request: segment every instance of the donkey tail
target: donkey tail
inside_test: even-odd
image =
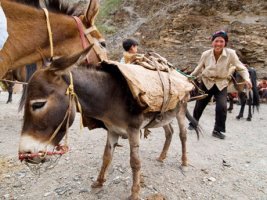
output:
[[[252,93],[253,91],[252,96],[250,93],[252,100],[253,111],[254,113],[254,109],[256,106],[257,111],[259,111],[260,101],[260,99],[257,86],[257,75],[255,70],[254,69],[250,69],[250,78],[252,85]]]
[[[189,121],[193,127],[197,135],[198,141],[199,139],[200,132],[201,133],[203,133],[202,129],[198,123],[198,121],[192,116],[188,110],[187,108],[186,110],[186,117]]]

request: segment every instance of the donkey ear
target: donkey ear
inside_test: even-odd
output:
[[[61,57],[53,61],[48,69],[48,70],[56,72],[63,71],[67,69],[76,63],[78,66],[83,61],[85,60],[87,55],[93,46],[93,44],[91,45],[82,51],[75,54],[71,56],[65,57]]]
[[[90,0],[89,3],[89,4],[86,11],[85,16],[86,21],[89,27],[93,26],[94,24],[95,19],[99,11],[99,0]]]

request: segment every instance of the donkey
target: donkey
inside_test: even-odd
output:
[[[24,82],[27,79],[23,78],[25,65],[29,63],[35,63],[50,57],[51,49],[47,32],[46,22],[44,13],[40,8],[39,1],[29,0],[16,0],[10,1],[2,0],[1,4],[6,15],[8,24],[9,37],[4,47],[0,52],[0,78],[4,75],[7,70],[19,67],[23,69],[17,69],[11,73],[13,74],[17,74],[18,81]],[[97,15],[99,8],[99,1],[95,0],[91,0],[84,15],[76,12],[75,7],[70,7],[61,3],[60,0],[45,0],[44,2],[47,9],[54,11],[49,14],[51,28],[53,33],[54,51],[54,56],[63,55],[69,55],[81,50],[83,47],[76,23],[70,15],[74,14],[79,16],[88,34],[92,36],[93,40],[89,41],[89,43],[93,42],[94,46],[94,51],[89,52],[88,59],[90,64],[96,64],[107,57],[105,48],[103,48],[104,44],[104,39],[94,25],[94,21]],[[163,126],[166,139],[163,150],[157,161],[163,161],[166,157],[167,152],[172,138],[173,130],[170,124],[165,126]],[[20,111],[24,104],[24,100],[22,95],[19,109]],[[19,75],[20,71],[23,73]],[[12,91],[12,86],[10,91]]]
[[[7,25],[9,36],[3,48],[0,52],[0,79],[4,76],[8,70],[24,66],[42,60],[43,57],[48,58],[55,56],[71,55],[82,50],[84,46],[89,46],[88,44],[94,43],[94,51],[91,51],[88,56],[88,60],[96,61],[95,57],[106,57],[106,50],[101,45],[104,39],[94,25],[94,21],[99,9],[99,0],[91,0],[85,13],[78,12],[75,8],[61,3],[60,0],[47,0],[43,1],[47,10],[53,10],[46,15],[43,9],[40,8],[39,1],[31,0],[15,0],[11,1],[7,0],[1,0],[1,5],[6,16],[7,20]],[[34,4],[37,8],[25,4]],[[84,28],[87,36],[82,32]],[[75,18],[71,17],[75,15],[80,17]],[[90,38],[89,43],[86,39]]]
[[[8,92],[8,99],[6,103],[12,103],[13,92],[13,88],[15,84],[16,81],[23,85],[23,91],[21,99],[21,101],[19,109],[20,110],[22,109],[24,101],[25,89],[28,81],[32,75],[36,70],[41,68],[43,67],[43,63],[42,62],[38,62],[38,63],[35,64],[35,63],[27,65],[23,67],[18,68],[14,70],[9,70],[4,76],[2,81],[4,85]]]
[[[140,175],[141,163],[139,155],[140,131],[144,127],[149,128],[160,127],[169,124],[175,117],[178,122],[182,147],[181,166],[187,166],[186,143],[187,136],[185,121],[187,109],[187,102],[190,96],[188,92],[185,98],[178,103],[175,109],[166,112],[162,114],[162,120],[156,124],[152,123],[153,127],[147,126],[155,117],[158,113],[152,112],[144,113],[142,107],[140,107],[134,99],[129,89],[125,80],[117,68],[105,62],[101,62],[101,69],[89,69],[85,67],[79,66],[79,62],[83,59],[87,52],[87,51],[69,57],[63,57],[56,60],[46,69],[36,71],[28,83],[28,87],[21,136],[19,146],[19,158],[25,162],[38,164],[46,161],[48,155],[59,154],[60,146],[58,146],[61,141],[74,120],[76,108],[80,108],[83,123],[85,127],[90,127],[91,118],[96,120],[100,126],[107,130],[107,139],[103,157],[103,161],[101,169],[97,179],[92,185],[92,187],[102,187],[106,179],[106,173],[112,159],[115,148],[118,144],[119,137],[123,136],[128,138],[130,146],[130,163],[132,170],[133,178],[130,199],[135,200],[139,199],[140,189]],[[200,131],[196,121],[193,120],[197,134]],[[74,64],[80,58],[77,65]]]
[[[240,100],[240,105],[241,105],[239,113],[236,117],[238,120],[242,118],[243,118],[245,107],[245,106],[248,102],[248,112],[247,121],[251,121],[252,119],[252,106],[254,111],[255,106],[258,111],[259,109],[259,95],[257,89],[257,77],[255,69],[247,66],[247,67],[252,85],[252,92],[247,90],[245,87],[245,84],[242,84],[243,79],[242,78],[236,71],[233,76],[234,81],[233,85],[234,87],[229,86],[228,88],[228,92],[238,91],[238,96]],[[229,98],[229,103],[228,112],[232,113],[234,101],[230,93],[228,96]]]

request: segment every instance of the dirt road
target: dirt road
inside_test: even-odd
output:
[[[164,163],[159,163],[154,159],[159,155],[164,139],[163,129],[154,129],[148,139],[141,139],[140,153],[142,160],[142,170],[145,180],[145,185],[140,192],[144,199],[148,196],[155,193],[162,193],[168,200],[189,199],[202,200],[213,199],[222,199],[227,200],[237,199],[244,200],[248,199],[267,200],[267,105],[261,105],[260,113],[255,113],[252,122],[248,122],[244,119],[239,121],[234,118],[240,106],[236,106],[233,114],[228,114],[226,140],[221,140],[211,137],[214,120],[214,105],[209,105],[200,122],[204,130],[203,136],[198,141],[194,132],[188,131],[188,156],[190,165],[184,174],[179,170],[180,163],[181,149],[178,135],[174,135],[168,156]],[[27,167],[19,162],[17,158],[18,141],[22,120],[22,114],[16,112],[20,94],[15,94],[13,104],[5,104],[7,94],[2,92],[0,98],[0,199],[37,200],[49,200],[53,199],[76,200],[124,200],[130,194],[131,180],[131,170],[129,164],[129,146],[127,140],[120,140],[121,147],[116,149],[115,155],[111,166],[106,184],[102,189],[94,190],[89,187],[95,179],[100,168],[106,135],[104,130],[89,131],[85,128],[80,134],[79,129],[79,115],[76,116],[75,123],[70,129],[69,140],[71,151],[60,159],[56,167],[43,173],[39,177],[32,174]],[[177,123],[173,122],[174,129],[178,130]],[[193,103],[189,103],[189,108],[192,112]]]

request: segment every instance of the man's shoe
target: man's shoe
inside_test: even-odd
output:
[[[222,139],[226,138],[224,137],[226,136],[219,131],[214,130],[212,133],[212,136]]]

